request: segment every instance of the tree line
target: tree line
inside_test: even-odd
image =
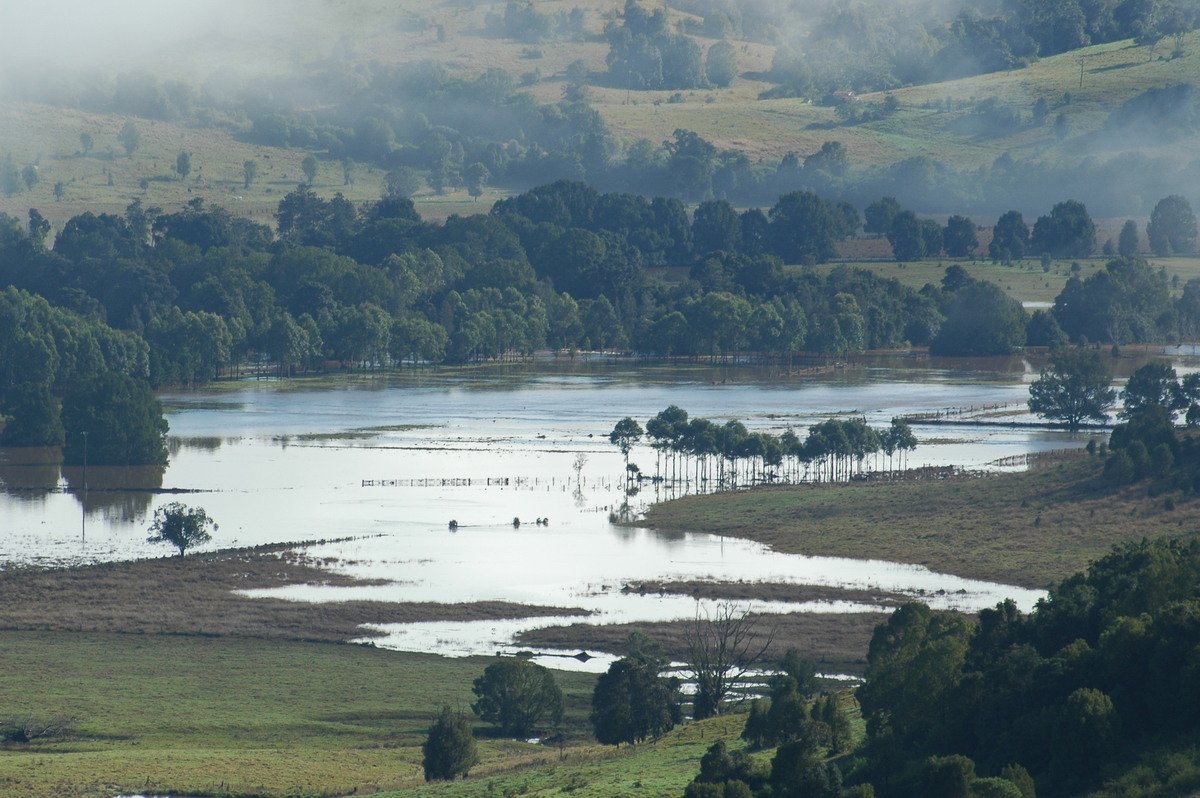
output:
[[[720,425],[702,417],[690,418],[685,409],[672,405],[648,420],[644,428],[629,416],[617,422],[608,438],[625,456],[627,472],[640,474],[640,470],[628,460],[633,447],[645,438],[656,453],[656,470],[654,478],[674,482],[714,483],[720,487],[735,487],[763,482],[840,481],[863,475],[868,458],[886,454],[888,471],[906,461],[907,453],[915,449],[918,441],[904,419],[893,419],[888,428],[879,431],[867,425],[863,418],[831,419],[812,426],[803,440],[791,428],[778,435],[750,431],[736,419]]]
[[[7,216],[0,220],[0,282],[8,308],[0,345],[6,353],[0,403],[8,417],[36,396],[61,395],[84,377],[112,370],[157,386],[201,384],[265,360],[278,375],[323,369],[330,363],[374,369],[407,362],[456,363],[523,358],[538,350],[605,350],[666,357],[722,359],[750,354],[789,363],[798,352],[831,358],[865,350],[927,345],[937,355],[1008,354],[1026,345],[1056,345],[1067,340],[1121,343],[1194,337],[1200,329],[1200,280],[1190,281],[1175,299],[1164,273],[1135,256],[1115,258],[1088,279],[1071,278],[1051,310],[1029,314],[999,288],[951,264],[941,282],[915,290],[865,270],[838,267],[823,275],[804,267],[835,256],[837,242],[865,226],[856,207],[806,191],[783,194],[769,210],[737,210],[725,200],[708,200],[689,212],[679,200],[600,192],[584,183],[559,181],[498,202],[489,214],[450,217],[443,225],[423,221],[410,199],[392,194],[357,208],[338,194],[327,200],[304,184],[280,199],[274,231],[198,199],[171,213],[133,201],[122,215],[85,213],[68,220],[49,246],[44,216],[31,209],[27,225]],[[944,227],[921,219],[885,198],[867,208],[865,225],[897,237],[913,230],[927,253],[961,245],[974,225],[965,217],[952,217]],[[1033,240],[1075,240],[1092,225],[1083,204],[1067,200],[1033,224]],[[1184,199],[1169,197],[1175,224],[1152,218],[1155,229],[1188,232],[1186,221],[1195,221]],[[997,222],[993,241],[1030,232],[1015,210]],[[56,446],[55,433],[39,439]]]

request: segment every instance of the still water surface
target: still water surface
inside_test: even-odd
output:
[[[685,618],[697,612],[693,598],[621,593],[621,586],[654,580],[716,579],[875,587],[921,596],[936,606],[975,610],[1009,596],[1028,609],[1040,593],[962,579],[906,565],[777,554],[752,543],[700,534],[670,534],[610,525],[609,513],[623,502],[621,455],[606,439],[616,420],[628,415],[643,423],[671,403],[719,423],[736,417],[752,429],[780,432],[791,425],[802,438],[809,425],[843,413],[859,414],[880,428],[899,415],[957,408],[1009,405],[1018,414],[1036,371],[1019,357],[949,365],[926,359],[891,358],[823,374],[780,375],[777,368],[668,369],[618,362],[562,363],[458,372],[422,371],[316,389],[254,381],[162,397],[170,408],[172,461],[163,473],[89,468],[86,514],[81,504],[82,470],[0,463],[0,561],[50,564],[167,555],[144,541],[155,507],[176,500],[203,506],[220,525],[211,547],[350,538],[309,548],[314,557],[336,559],[338,571],[389,581],[381,586],[344,588],[299,586],[271,593],[299,600],[469,601],[500,600],[586,609],[594,623]],[[992,426],[915,427],[920,446],[908,465],[954,465],[976,468],[1005,468],[1005,459],[1032,452],[1086,444],[1086,435]],[[382,645],[456,655],[509,649],[513,633],[566,620],[542,618],[507,622],[390,625],[381,617]],[[654,473],[655,453],[643,445],[630,456],[647,473]],[[663,495],[649,485],[629,501],[635,511]],[[848,601],[801,608],[829,612],[864,609]],[[130,489],[140,486],[188,491],[183,496]],[[798,607],[775,603],[755,609],[792,612]]]

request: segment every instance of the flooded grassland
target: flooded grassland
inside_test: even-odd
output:
[[[645,421],[671,404],[718,423],[737,418],[753,431],[798,432],[831,417],[860,417],[881,428],[894,417],[949,412],[981,423],[914,429],[921,443],[907,464],[939,470],[1020,471],[1028,454],[1080,448],[1096,433],[1077,434],[996,424],[1000,420],[1029,420],[1022,409],[1036,368],[1020,358],[947,363],[917,358],[885,358],[814,372],[751,368],[658,367],[624,362],[546,362],[520,367],[417,371],[323,384],[244,382],[164,397],[170,408],[172,463],[162,472],[90,468],[85,497],[81,469],[7,460],[0,468],[1,559],[11,564],[111,563],[110,567],[165,554],[145,542],[148,519],[158,505],[175,500],[202,506],[220,525],[210,550],[296,543],[305,570],[277,568],[274,577],[231,581],[237,566],[226,564],[221,590],[236,588],[241,608],[264,630],[274,625],[294,636],[363,638],[397,649],[464,655],[544,645],[555,654],[591,647],[607,651],[628,625],[674,624],[722,601],[735,601],[791,627],[794,639],[814,640],[838,626],[858,628],[828,663],[844,663],[882,612],[908,596],[970,612],[1010,596],[1027,609],[1069,558],[1039,554],[998,569],[978,540],[987,540],[987,521],[998,513],[970,493],[987,480],[936,480],[904,503],[886,490],[908,491],[911,485],[772,488],[653,506],[703,486],[644,481],[632,496],[626,489],[623,458],[607,437],[618,418]],[[1017,501],[1012,529],[1027,522],[1067,553],[1079,546],[1063,526],[1050,493]],[[629,456],[647,477],[659,470],[658,453],[642,443]],[[646,513],[651,528],[611,523],[610,515]],[[273,550],[238,554],[245,559],[280,558]],[[772,497],[825,497],[823,506]],[[552,656],[550,664],[602,668]],[[1168,521],[1191,513],[1186,503]],[[934,556],[938,550],[979,556]]]

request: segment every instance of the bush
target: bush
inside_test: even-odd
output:
[[[444,706],[432,725],[426,741],[422,746],[425,781],[451,780],[460,775],[465,778],[478,760],[476,745],[470,726],[462,715],[453,713],[448,706]]]
[[[13,715],[0,720],[0,741],[16,743],[26,743],[31,741],[65,737],[73,733],[76,718],[65,715],[46,717],[31,715]]]

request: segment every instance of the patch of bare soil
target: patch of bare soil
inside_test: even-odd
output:
[[[479,620],[587,613],[583,610],[499,602],[455,604],[358,601],[311,603],[242,596],[234,591],[304,584],[354,585],[371,583],[331,573],[300,551],[282,546],[57,569],[22,568],[0,571],[0,629],[262,637],[329,642],[341,642],[372,635],[360,624]]]

